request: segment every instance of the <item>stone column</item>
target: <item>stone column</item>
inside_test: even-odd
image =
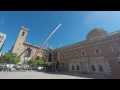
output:
[[[83,62],[83,72],[86,72],[85,62],[84,64]]]
[[[87,73],[87,63],[85,61],[84,66],[84,72]]]
[[[71,72],[71,62],[69,62],[69,72]]]
[[[76,68],[76,63],[74,63],[74,67],[75,71],[74,69],[75,73],[77,71]]]
[[[56,61],[55,63],[55,72],[56,70]]]
[[[90,74],[90,70],[88,62],[86,64],[88,74],[89,72]]]
[[[81,63],[81,74],[83,71],[83,63]]]
[[[81,68],[82,70],[81,65],[81,61],[79,64],[80,72],[81,74]]]

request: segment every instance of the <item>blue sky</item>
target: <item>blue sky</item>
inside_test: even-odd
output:
[[[11,49],[11,48],[15,43],[17,36],[22,25],[26,28],[29,28],[28,34],[26,39],[29,43],[34,44],[38,46],[41,46],[44,41],[50,34],[60,23],[62,24],[59,29],[55,32],[45,45],[44,47],[48,46],[47,45],[52,47],[53,49],[57,47],[60,47],[75,43],[81,41],[85,40],[86,38],[87,33],[91,30],[95,28],[101,28],[105,29],[108,33],[111,32],[118,30],[120,30],[120,11],[0,11],[0,32],[7,34],[6,42],[5,43],[2,49],[3,52],[6,52]]]

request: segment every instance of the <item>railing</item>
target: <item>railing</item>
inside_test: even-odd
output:
[[[108,33],[108,35],[112,35],[115,34],[120,33],[120,30],[114,32]]]

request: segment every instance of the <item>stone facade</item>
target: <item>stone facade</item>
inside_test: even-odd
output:
[[[0,52],[5,42],[6,38],[6,34],[0,33]]]
[[[0,52],[0,58],[3,54],[4,55],[6,54],[4,52]]]
[[[51,62],[52,57],[51,59],[51,53],[52,49],[49,47],[44,50],[44,55],[43,53],[44,57],[43,55],[45,61],[47,62]]]
[[[22,26],[20,29],[19,33],[14,46],[12,47],[11,51],[15,53],[17,53],[17,55],[21,56],[21,59],[20,64],[26,63],[28,59],[29,61],[33,56],[34,54],[35,56],[36,51],[40,48],[38,46],[31,44],[26,41],[26,37],[28,32],[28,29],[27,29]],[[42,57],[43,55],[44,49],[42,49],[42,50],[38,56],[38,57]]]
[[[56,66],[56,62],[58,61],[59,62],[58,67],[57,69],[63,72],[73,72],[78,73],[95,74],[99,74],[111,76],[116,76],[120,77],[120,42],[120,30],[110,33],[108,33],[104,30],[100,28],[96,28],[92,30],[88,33],[88,34],[85,41],[80,42],[66,46],[59,48],[56,49],[52,51],[52,59],[54,66]],[[55,67],[53,68],[56,69]]]

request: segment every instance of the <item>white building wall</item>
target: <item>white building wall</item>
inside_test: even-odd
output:
[[[6,39],[6,34],[0,33],[0,52],[1,50],[3,45]]]
[[[2,54],[3,55],[6,53],[0,52],[0,58]]]

